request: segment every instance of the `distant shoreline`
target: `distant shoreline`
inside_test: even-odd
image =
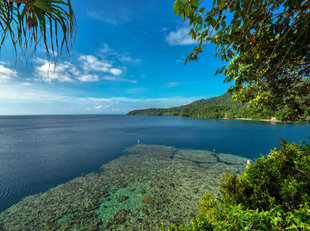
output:
[[[278,123],[293,122],[302,122],[300,121],[282,121],[275,118],[277,117],[272,117],[269,119],[261,119],[243,118],[230,118],[226,117],[220,118],[205,118],[191,117],[173,116],[174,117],[184,118],[201,119],[216,119],[233,120],[240,120],[257,121],[270,122],[274,123],[274,122]],[[149,116],[164,117],[171,116],[169,115],[146,115],[138,114],[134,115],[126,114],[129,116]]]
[[[241,120],[245,120],[258,121],[273,122],[281,122],[281,123],[284,121],[279,120],[274,117],[272,117],[269,119],[260,119],[244,118],[229,118],[225,117],[227,118],[221,118],[224,119],[228,119]]]

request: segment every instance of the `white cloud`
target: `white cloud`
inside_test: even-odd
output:
[[[69,71],[70,73],[76,76],[80,75],[81,73],[81,71],[76,68],[73,64],[67,63],[69,64],[71,69]]]
[[[92,55],[81,55],[74,61],[78,63],[75,65],[69,62],[64,62],[55,64],[43,59],[37,58],[35,62],[36,63],[35,72],[37,79],[41,80],[45,82],[51,82],[55,81],[60,82],[93,82],[100,81],[101,79],[105,80],[116,81],[123,81],[133,83],[137,82],[120,76],[123,74],[123,69],[126,69],[126,67],[115,67],[111,62],[106,60],[106,58],[99,57]],[[101,52],[111,52],[118,56],[107,44],[104,44]],[[134,61],[134,59],[131,59],[128,55],[127,61]],[[107,76],[101,77],[103,72]],[[1,72],[1,65],[0,70]]]
[[[132,80],[123,78],[125,82],[126,81],[134,84],[137,84],[137,80]]]
[[[4,81],[17,77],[17,71],[14,70],[6,67],[4,65],[0,64],[0,81]]]
[[[108,72],[114,75],[119,76],[122,72],[122,70],[118,68],[114,68],[110,63],[105,60],[100,60],[96,57],[92,55],[82,55],[81,57],[80,55],[79,61],[81,62],[83,70],[87,73],[91,72],[92,71],[104,72],[104,73]]]
[[[134,58],[128,55],[121,55],[119,58],[119,60],[123,63],[128,63],[137,64],[141,64],[142,62],[142,60],[138,58]]]
[[[100,51],[101,53],[106,54],[114,54],[115,52],[116,51],[112,50],[108,44],[104,43],[103,46],[102,50],[101,48]]]
[[[117,25],[118,23],[116,19],[109,17],[106,15],[106,12],[100,11],[88,11],[87,14],[90,18],[100,21],[104,21],[105,22],[113,25]]]
[[[20,83],[21,86],[31,86],[32,84],[28,82],[23,82],[25,83]]]
[[[167,83],[167,87],[171,88],[169,87],[175,87],[179,85],[180,84],[177,80],[176,82],[169,82]]]
[[[111,68],[109,71],[110,73],[116,76],[119,76],[122,72],[122,70],[117,68]]]
[[[128,56],[123,56],[119,58],[120,61],[125,63],[129,63],[133,61],[132,57]]]
[[[38,62],[41,62],[42,64],[38,66],[36,67],[35,68],[35,72],[39,77],[42,81],[47,82],[57,81],[60,82],[73,82],[74,80],[72,79],[70,74],[78,74],[79,72],[72,64],[68,62],[60,63],[56,65],[47,61],[43,61],[43,63],[42,62],[42,60],[38,60]]]
[[[119,77],[105,75],[103,79],[106,80],[111,81],[126,82],[132,83],[136,84],[137,82],[137,80],[125,79],[127,78]]]
[[[63,100],[66,98],[54,92],[49,92],[40,88],[39,88],[34,84],[36,83],[32,84],[30,88],[29,85],[22,84],[18,84],[14,83],[15,84],[5,84],[0,92],[0,102],[8,101],[24,103],[25,102],[29,103],[34,102],[41,102],[56,101]]]
[[[142,60],[141,59],[132,57],[126,53],[120,53],[113,50],[108,44],[104,43],[102,49],[100,49],[100,54],[104,55],[103,56],[103,57],[107,57],[112,56],[121,62],[125,64],[129,63],[134,64],[141,64],[142,62]]]
[[[133,12],[126,8],[119,6],[112,11],[110,10],[92,11],[88,11],[87,14],[90,18],[110,24],[115,25],[117,25],[122,23],[126,23],[130,21],[134,18],[134,12]]]
[[[3,83],[0,93],[0,114],[64,114],[107,113],[126,113],[131,110],[137,109],[157,107],[169,107],[187,104],[202,97],[178,97],[156,98],[139,98],[117,97],[100,97],[96,98],[88,97],[79,97],[79,92],[75,91],[69,91],[63,88],[62,89],[52,90],[49,88],[44,88],[41,84],[33,83],[31,87],[19,84]]]
[[[196,41],[192,39],[191,35],[188,34],[190,30],[189,28],[185,27],[179,29],[178,30],[169,32],[169,33],[166,38],[166,42],[171,46],[180,45],[191,45],[196,43]]]
[[[84,74],[86,75],[82,75],[76,78],[82,82],[95,82],[99,80],[99,79],[98,75],[94,74]]]
[[[92,55],[83,55],[79,57],[79,61],[81,62],[83,70],[87,72],[94,71],[109,72],[109,71],[112,66],[111,64],[106,61],[102,61],[100,60],[96,57]]]
[[[115,81],[117,80],[117,78],[113,76],[104,76],[103,80],[104,78],[104,80]]]
[[[98,106],[94,106],[95,111],[96,110],[99,110],[103,108],[103,105],[96,105]]]

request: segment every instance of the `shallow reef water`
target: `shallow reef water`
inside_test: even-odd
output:
[[[129,148],[124,151],[128,154],[103,165],[100,172],[92,173],[75,179],[51,189],[43,193],[29,196],[0,214],[0,231],[41,230],[154,230],[160,226],[161,222],[165,224],[173,223],[178,224],[185,223],[198,212],[198,208],[205,191],[209,192],[215,195],[218,193],[218,186],[223,172],[232,173],[238,173],[244,170],[247,162],[246,158],[233,155],[201,150],[178,149],[170,146],[154,145],[144,145],[140,144]]]

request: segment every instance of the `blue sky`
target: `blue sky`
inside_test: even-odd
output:
[[[220,60],[215,58],[215,47],[208,44],[196,62],[191,62],[184,66],[184,60],[194,47],[195,43],[188,35],[188,25],[182,21],[181,17],[174,15],[173,8],[174,0],[92,0],[85,4],[85,0],[73,0],[72,4],[77,18],[77,38],[69,57],[65,54],[58,62],[55,71],[48,71],[54,64],[49,64],[44,55],[43,46],[39,47],[35,56],[30,60],[15,64],[15,57],[9,43],[1,49],[0,64],[0,114],[62,114],[125,113],[134,109],[153,107],[167,107],[183,105],[198,99],[216,96],[225,93],[229,85],[223,83],[224,76],[214,76],[216,69],[223,65]]]

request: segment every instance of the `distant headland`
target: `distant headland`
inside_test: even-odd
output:
[[[207,99],[201,99],[193,102],[189,104],[177,107],[167,108],[152,108],[129,111],[126,115],[134,115],[157,116],[174,116],[194,118],[211,119],[227,119],[250,120],[254,120],[276,122],[281,122],[281,116],[275,115],[270,115],[265,113],[259,112],[252,108],[248,107],[248,104],[242,103],[238,101],[234,101],[229,93],[225,93],[225,94]]]

